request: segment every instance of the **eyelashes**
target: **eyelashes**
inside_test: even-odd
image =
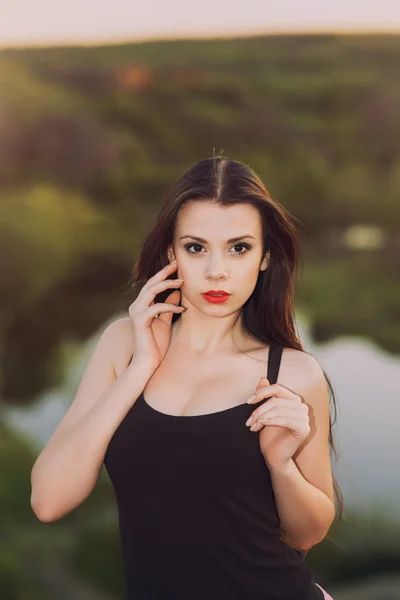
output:
[[[234,252],[234,254],[238,255],[242,255],[247,253],[252,247],[251,245],[244,243],[237,243],[232,246],[232,248],[239,247],[237,246],[245,248],[245,251],[241,252]],[[193,252],[189,250],[194,246],[201,247],[201,248],[205,247],[202,244],[198,243],[189,243],[184,246],[186,251],[190,254],[200,254],[200,252]]]

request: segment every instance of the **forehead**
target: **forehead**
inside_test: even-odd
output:
[[[242,234],[251,234],[256,237],[261,235],[261,218],[258,211],[254,206],[246,204],[238,204],[226,207],[221,206],[215,203],[207,201],[196,201],[188,204],[182,207],[178,213],[176,225],[176,235],[182,235],[187,233],[197,235],[201,237],[208,238],[213,236],[227,238],[241,235]]]

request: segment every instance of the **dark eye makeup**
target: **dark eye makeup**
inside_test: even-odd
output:
[[[237,243],[232,246],[234,248],[240,246],[240,247],[244,247],[246,250],[246,252],[242,251],[243,252],[236,252],[233,254],[241,255],[246,253],[253,247],[249,244],[245,243]],[[188,249],[192,247],[197,246],[202,248],[205,247],[201,244],[197,242],[193,243],[189,243],[187,245],[186,243],[184,247],[189,254],[200,254],[200,252],[193,252]]]

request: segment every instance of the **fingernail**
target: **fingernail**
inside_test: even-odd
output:
[[[247,401],[247,403],[251,403],[256,397],[256,396],[254,393]]]
[[[250,428],[251,431],[254,431],[255,427],[256,429],[257,423],[254,423]]]
[[[246,426],[250,426],[251,422],[252,422],[253,418],[251,415],[246,422],[245,424]]]

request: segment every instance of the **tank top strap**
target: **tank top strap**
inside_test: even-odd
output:
[[[277,382],[281,360],[282,355],[284,347],[278,344],[271,344],[268,357],[268,365],[267,378],[272,386],[274,384]]]

